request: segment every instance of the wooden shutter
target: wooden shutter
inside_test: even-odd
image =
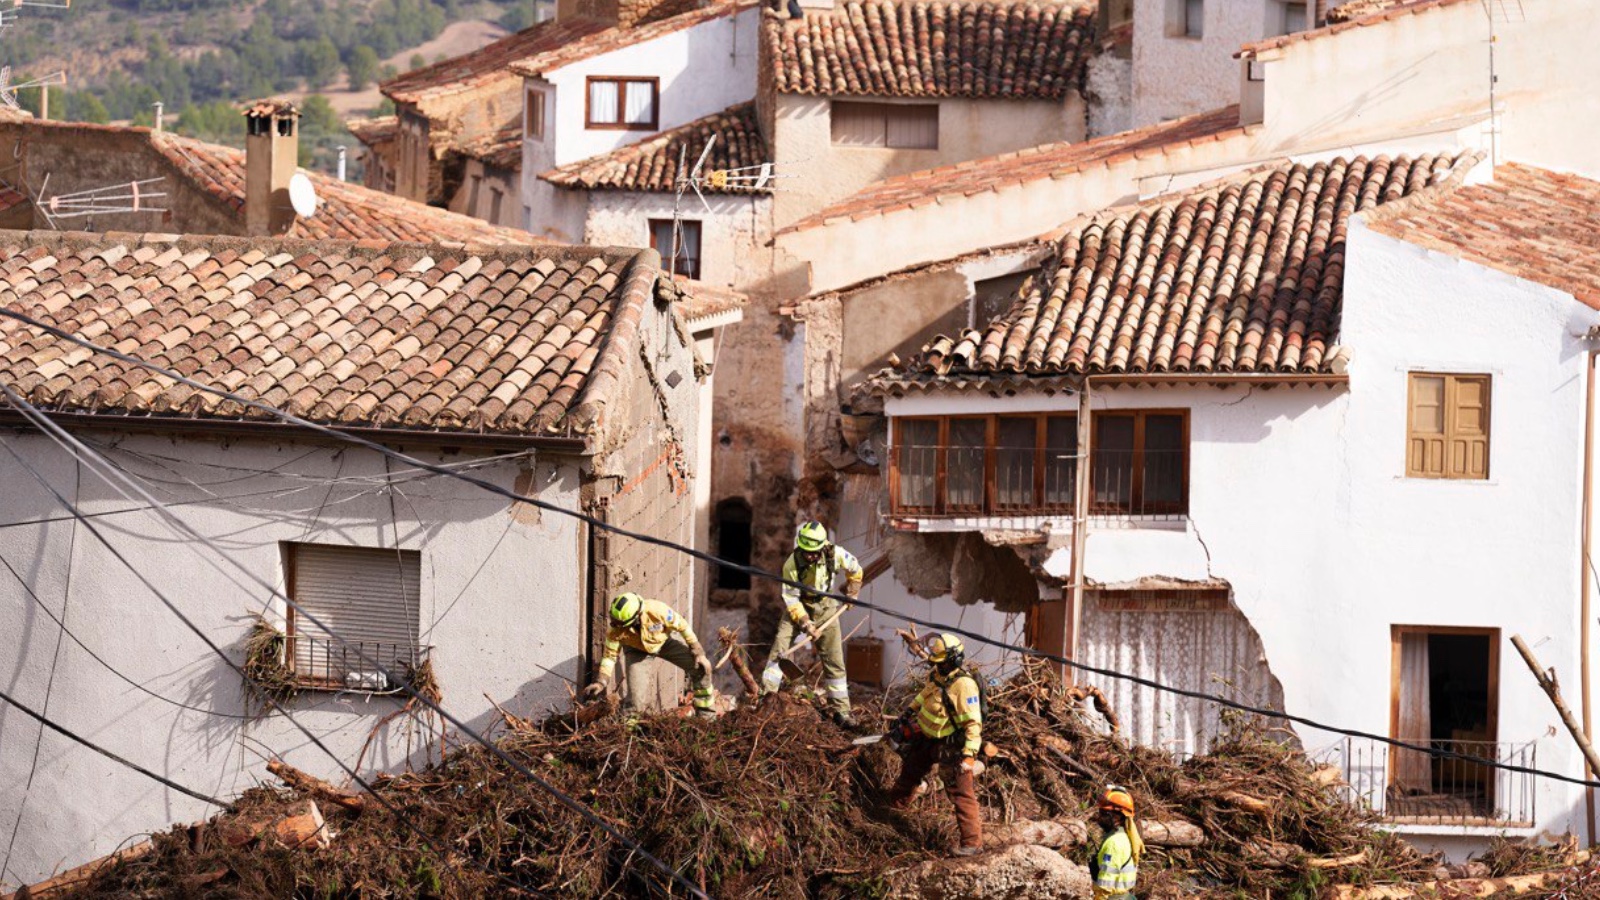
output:
[[[361,642],[363,652],[387,667],[414,660],[418,639],[420,608],[420,556],[419,552],[292,543],[290,547],[293,575],[290,594],[296,605],[322,623],[345,642]],[[298,673],[340,681],[348,669],[368,669],[357,652],[350,650],[317,625],[290,610],[291,633],[295,636],[293,665]]]
[[[1489,401],[1490,385],[1489,376],[1449,376],[1448,383],[1451,394],[1448,405],[1449,414],[1448,443],[1448,477],[1463,479],[1486,479],[1488,475],[1489,435]]]
[[[885,111],[885,104],[844,101],[836,101],[831,104],[830,112],[832,143],[843,146],[882,147],[887,146]]]
[[[938,106],[934,104],[916,105],[888,105],[884,108],[885,118],[885,145],[891,148],[916,149],[938,149]]]
[[[1410,379],[1407,451],[1407,476],[1412,477],[1445,477],[1446,376],[1413,374]]]

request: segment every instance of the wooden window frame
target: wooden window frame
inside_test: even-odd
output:
[[[545,135],[545,95],[543,91],[535,88],[526,88],[525,93],[524,118],[524,138],[543,142]]]
[[[702,220],[684,219],[680,220],[685,229],[692,226],[696,233],[695,245],[699,251],[693,256],[684,255],[684,261],[690,270],[686,272],[678,271],[676,259],[672,256],[673,250],[672,246],[661,247],[657,238],[657,226],[665,226],[670,229],[673,223],[672,219],[649,218],[646,223],[651,248],[660,254],[664,267],[676,274],[694,280],[699,280],[703,269],[703,258],[705,249],[703,224]]]
[[[1492,420],[1494,379],[1492,373],[1444,371],[1412,370],[1407,373],[1405,441],[1405,477],[1435,481],[1488,481],[1492,476]],[[1464,471],[1452,471],[1451,446],[1458,388],[1461,381],[1482,381],[1485,386],[1484,394],[1483,435],[1485,456],[1482,476]],[[1443,431],[1439,435],[1443,442],[1444,461],[1442,474],[1431,474],[1413,465],[1412,444],[1419,434],[1414,429],[1418,380],[1423,378],[1440,378],[1444,380],[1444,394],[1442,400]]]
[[[585,83],[585,128],[603,130],[657,131],[660,119],[660,78],[655,76],[587,76]],[[624,120],[626,104],[626,87],[630,83],[647,83],[651,86],[652,96],[651,110],[652,116],[649,123],[629,123]],[[596,82],[616,85],[619,121],[614,123],[594,122],[592,107],[592,87]]]
[[[1045,503],[1049,424],[1052,419],[1064,419],[1071,423],[1069,433],[1076,436],[1076,412],[1050,411],[1030,411],[1013,413],[894,416],[894,444],[890,456],[889,479],[891,507],[895,515],[914,517],[940,516],[1007,517],[1072,514],[1074,505]],[[1000,419],[1032,419],[1036,420],[1033,462],[1033,504],[1026,507],[1005,507],[998,502],[998,434]],[[950,425],[953,420],[984,420],[985,426],[982,501],[977,505],[952,505],[948,498],[948,452],[950,448]],[[934,497],[931,506],[909,506],[902,501],[900,478],[908,445],[901,435],[904,422],[937,422]]]
[[[1191,436],[1189,410],[1181,408],[1161,408],[1157,409],[1123,409],[1096,411],[1092,413],[1090,450],[1091,476],[1089,507],[1089,515],[1187,515],[1189,510],[1191,447]],[[1145,420],[1152,416],[1177,416],[1181,421],[1182,467],[1180,475],[1180,499],[1176,504],[1151,507],[1144,502]],[[1126,511],[1116,504],[1102,505],[1096,498],[1096,486],[1093,482],[1093,465],[1100,448],[1100,430],[1102,419],[1107,418],[1135,418],[1128,504]]]

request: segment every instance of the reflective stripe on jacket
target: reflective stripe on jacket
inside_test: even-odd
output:
[[[623,644],[655,656],[672,633],[680,633],[691,650],[699,651],[699,642],[688,622],[684,617],[662,602],[645,598],[635,626],[626,628],[613,626],[608,630],[599,674],[603,680],[611,675]]]
[[[1103,842],[1097,857],[1098,871],[1095,886],[1095,896],[1097,900],[1131,894],[1136,884],[1138,867],[1132,851],[1132,843],[1124,828],[1119,827],[1108,835]]]
[[[829,582],[830,569],[825,558],[819,558],[815,564],[801,568],[797,567],[797,554],[791,553],[785,561],[781,574],[785,581],[799,582],[816,591],[831,591],[834,586]],[[855,556],[843,548],[833,545],[834,560],[832,571],[845,573],[849,582],[859,585],[863,579],[863,570]],[[802,591],[790,584],[783,584],[782,595],[789,617],[797,624],[803,622],[808,614],[802,604]],[[813,595],[808,595],[808,602],[816,602],[817,598]]]
[[[979,688],[973,677],[963,672],[958,672],[957,676],[946,684],[940,684],[933,676],[913,701],[911,707],[924,735],[935,740],[947,739],[959,729],[963,731],[962,751],[965,756],[975,756],[982,747],[982,718]],[[955,713],[953,720],[949,713],[952,708]]]

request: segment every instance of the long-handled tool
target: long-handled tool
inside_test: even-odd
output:
[[[797,640],[785,651],[777,656],[777,662],[785,677],[792,680],[804,676],[804,670],[791,659],[792,655],[813,641],[808,633]],[[851,608],[852,604],[846,604],[838,609],[815,628],[818,634],[829,627]]]

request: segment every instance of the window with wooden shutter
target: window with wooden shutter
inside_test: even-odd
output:
[[[1476,480],[1488,479],[1490,420],[1490,376],[1435,373],[1412,373],[1409,380],[1406,473],[1407,477]]]
[[[840,146],[890,148],[895,149],[938,149],[938,104],[893,104],[855,101],[834,101],[830,108],[831,143]]]
[[[288,661],[302,686],[341,690],[390,691],[399,687],[387,681],[380,668],[404,677],[420,666],[426,654],[419,644],[420,553],[413,551],[294,543],[287,545],[290,598],[303,614],[288,610]]]

